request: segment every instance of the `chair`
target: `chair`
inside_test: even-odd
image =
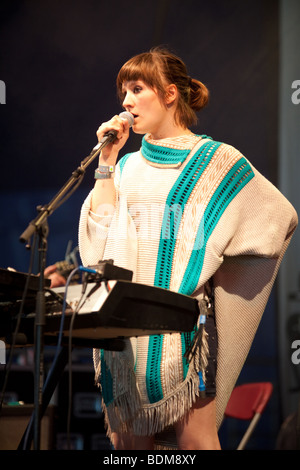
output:
[[[243,450],[247,444],[264,410],[273,392],[273,385],[269,382],[259,382],[257,383],[250,383],[236,386],[231,395],[225,410],[225,417],[229,417],[237,419],[251,421],[236,450]]]

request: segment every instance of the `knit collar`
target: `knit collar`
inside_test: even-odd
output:
[[[191,150],[191,148],[172,148],[169,146],[165,146],[151,143],[146,140],[147,135],[142,138],[141,152],[144,158],[153,164],[164,165],[180,166],[184,162]]]

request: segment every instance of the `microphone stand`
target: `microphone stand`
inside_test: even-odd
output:
[[[45,301],[44,270],[46,266],[47,240],[49,231],[48,226],[48,217],[62,204],[66,201],[77,188],[83,179],[86,169],[99,154],[104,147],[115,139],[115,134],[110,134],[103,138],[87,157],[83,160],[64,185],[49,203],[43,206],[37,206],[38,214],[35,219],[31,221],[20,237],[21,242],[26,243],[26,247],[30,249],[30,240],[33,235],[38,236],[39,264],[39,272],[40,276],[36,302],[35,331],[35,351],[34,360],[35,364],[34,387],[34,450],[39,450],[40,446],[40,427],[42,403],[43,378],[44,374],[44,340],[45,318]]]

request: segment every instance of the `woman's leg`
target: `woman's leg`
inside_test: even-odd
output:
[[[112,433],[112,441],[113,445],[116,450],[154,450],[154,438],[151,436],[137,436],[125,433]]]
[[[177,443],[179,450],[220,450],[221,448],[218,436],[216,424],[215,398],[206,398],[204,399],[198,398],[189,412],[186,416],[174,425],[176,433]],[[153,436],[137,436],[125,433],[112,433],[112,441],[113,445],[116,450],[154,450],[154,440]]]
[[[219,450],[221,449],[216,426],[216,421],[215,398],[206,398],[204,399],[198,398],[188,414],[181,420],[175,424],[175,428],[178,448],[181,450]]]

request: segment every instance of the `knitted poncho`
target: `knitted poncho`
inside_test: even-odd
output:
[[[217,381],[217,426],[221,423],[226,404],[248,353],[271,291],[280,263],[297,223],[297,216],[292,206],[278,190],[258,172],[240,152],[232,147],[203,136],[190,135],[155,142],[145,135],[140,151],[124,156],[116,166],[115,181],[117,200],[114,214],[99,221],[90,212],[91,192],[82,206],[79,230],[79,244],[82,260],[85,265],[95,264],[101,259],[113,259],[115,264],[133,271],[135,282],[157,286],[202,299],[206,283],[212,279],[215,290],[215,311],[219,343]],[[188,363],[183,355],[191,339],[191,335],[180,333],[126,339],[126,349],[121,352],[95,351],[95,365],[97,377],[100,381],[109,432],[131,430],[134,434],[149,435],[161,432],[184,415],[199,394],[199,374],[194,362]]]

